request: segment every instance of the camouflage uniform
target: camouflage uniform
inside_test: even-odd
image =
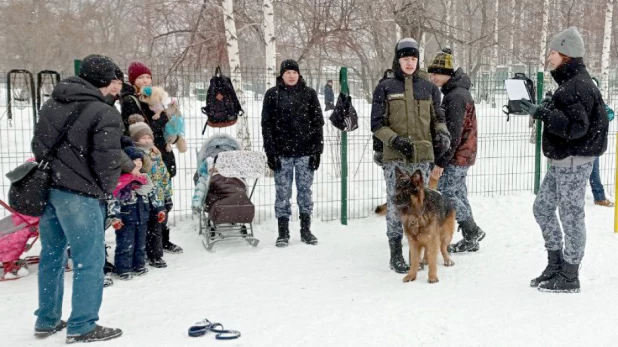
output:
[[[551,166],[544,179],[534,203],[533,212],[536,220],[542,230],[546,249],[550,251],[563,250],[563,238],[555,208],[559,209],[561,223],[564,230],[564,260],[570,264],[579,264],[583,258],[586,240],[585,213],[584,209],[585,201],[586,183],[591,173],[593,164],[588,163],[573,167],[561,167]]]
[[[466,177],[467,177],[468,166],[462,166],[448,165],[444,170],[442,175],[438,183],[438,189],[443,195],[449,199],[455,208],[456,212],[456,219],[458,222],[462,222],[466,221],[472,217],[472,210],[467,195]]]
[[[281,157],[281,169],[275,171],[276,198],[275,207],[275,213],[277,219],[284,217],[289,219],[291,215],[291,205],[290,200],[292,196],[292,185],[295,174],[297,192],[297,203],[299,207],[299,213],[302,215],[306,214],[311,215],[313,207],[312,194],[311,187],[313,183],[314,171],[309,164],[310,156],[305,156],[301,157]]]
[[[387,236],[390,238],[402,238],[403,234],[403,229],[400,218],[400,214],[393,200],[396,194],[396,175],[395,170],[398,168],[405,172],[413,173],[417,170],[421,170],[425,184],[428,185],[431,163],[405,164],[398,162],[390,162],[384,164],[383,167],[387,190],[387,213],[386,217],[387,223]]]

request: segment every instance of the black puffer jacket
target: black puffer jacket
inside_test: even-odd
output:
[[[176,164],[174,152],[167,152],[166,145],[167,145],[164,134],[165,126],[169,119],[163,112],[157,120],[153,119],[155,112],[150,109],[148,104],[140,101],[133,86],[125,84],[121,93],[121,111],[122,118],[125,128],[125,135],[129,136],[128,127],[128,118],[134,114],[139,114],[143,116],[146,122],[150,127],[154,135],[154,144],[161,153],[164,162],[171,177],[176,176]]]
[[[117,110],[105,103],[105,99],[99,90],[88,82],[78,77],[69,77],[56,85],[49,100],[42,107],[32,143],[32,150],[37,160],[41,160],[54,144],[72,111],[83,105],[80,115],[72,126],[51,165],[53,187],[101,199],[112,193],[118,182],[121,170],[121,158],[120,139],[122,131],[122,123],[120,115]]]
[[[552,98],[551,106],[539,110],[540,118],[543,122],[544,128],[542,145],[544,154],[547,158],[558,160],[573,156],[579,156],[594,157],[602,155],[607,149],[607,139],[609,122],[603,100],[600,92],[592,80],[581,58],[576,58],[560,66],[551,72],[553,78],[559,86]]]
[[[280,76],[277,80],[277,86],[269,89],[264,96],[261,125],[265,151],[268,156],[298,157],[323,153],[323,132],[324,120],[317,94],[314,89],[307,86],[301,76],[296,86],[290,87],[285,85]]]

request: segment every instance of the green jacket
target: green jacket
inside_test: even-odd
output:
[[[448,132],[443,117],[438,117],[434,107],[433,92],[435,87],[428,79],[427,73],[421,70],[411,76],[404,77],[400,70],[395,70],[396,78],[390,78],[379,83],[374,92],[371,119],[371,128],[374,135],[384,143],[383,158],[384,163],[399,161],[413,163],[434,162],[433,134],[439,129]],[[406,137],[413,143],[414,149],[413,155],[407,158],[390,145],[396,136]]]

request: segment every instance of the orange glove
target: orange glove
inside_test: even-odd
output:
[[[123,222],[119,219],[116,219],[112,221],[112,226],[115,230],[119,230],[124,226]]]
[[[157,219],[158,223],[163,223],[166,219],[166,215],[165,211],[160,211],[159,213],[158,211]]]

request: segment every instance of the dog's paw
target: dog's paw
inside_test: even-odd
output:
[[[410,274],[406,275],[403,279],[404,284],[405,283],[413,281],[416,279],[416,275],[411,275]]]
[[[430,284],[438,283],[439,281],[440,280],[436,277],[437,278],[429,278],[428,281]]]
[[[449,267],[451,267],[455,265],[455,262],[449,259],[449,260],[444,262],[444,266]]]

